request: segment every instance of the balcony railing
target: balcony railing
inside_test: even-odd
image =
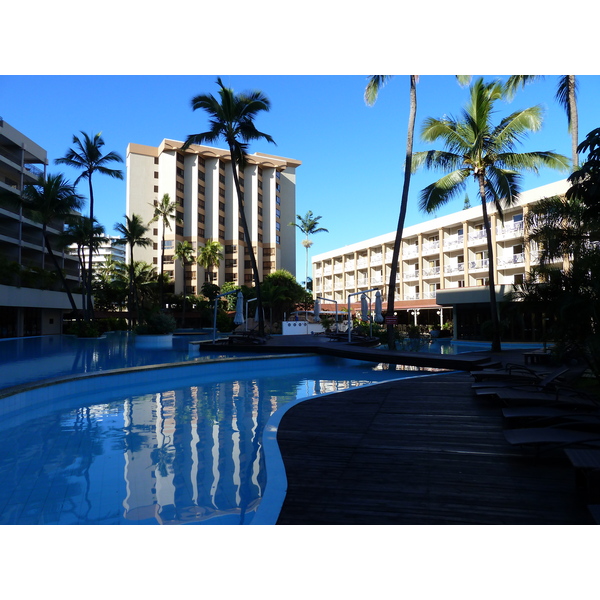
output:
[[[514,265],[519,265],[525,263],[525,257],[524,253],[519,253],[511,256],[507,257],[498,258],[497,263],[499,267],[506,267]]]
[[[505,239],[523,236],[523,223],[524,222],[520,221],[497,228],[496,239]]]
[[[415,245],[411,245],[409,246],[405,246],[405,247],[402,251],[402,256],[405,257],[415,256],[418,255],[418,247]]]
[[[425,299],[435,299],[437,290],[433,290],[435,291],[430,291],[424,292],[422,296],[424,300]]]
[[[371,256],[371,266],[380,265],[382,264],[382,255],[380,254],[375,254]]]
[[[416,271],[410,271],[406,272],[406,270],[403,274],[403,280],[411,280],[418,279],[419,275],[419,270],[414,270]]]
[[[449,250],[457,248],[463,248],[464,244],[464,235],[455,234],[447,237],[444,240],[444,249]]]
[[[435,277],[439,276],[440,272],[440,268],[441,267],[437,266],[436,267],[432,267],[424,269],[423,269],[422,273],[424,278],[431,277]]]
[[[486,240],[486,234],[485,230],[482,230],[478,231],[469,232],[468,237],[469,242],[477,242]]]
[[[439,251],[439,239],[438,241],[426,242],[422,244],[422,254],[428,254],[433,253]]]
[[[419,300],[420,298],[420,294],[418,293],[411,293],[403,295],[404,300]]]
[[[489,259],[480,259],[482,260],[469,261],[469,270],[488,269],[489,267]]]
[[[355,262],[354,260],[350,260],[345,262],[345,270],[354,270],[355,266]]]
[[[461,273],[464,272],[464,263],[458,263],[454,264],[444,265],[444,273],[447,274]]]

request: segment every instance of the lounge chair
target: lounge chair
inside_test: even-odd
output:
[[[497,387],[518,387],[533,386],[539,391],[546,391],[553,388],[556,381],[560,381],[569,372],[569,368],[562,367],[542,376],[536,374],[524,376],[522,375],[508,375],[505,379],[497,380],[479,381],[472,384],[472,388],[476,390],[482,390]]]
[[[519,446],[531,445],[539,447],[543,445],[549,447],[587,447],[600,448],[600,426],[596,426],[595,431],[593,427],[588,431],[580,429],[566,429],[559,427],[541,427],[510,429],[504,431],[505,439],[512,445],[521,445]]]
[[[553,372],[546,370],[535,370],[522,365],[507,363],[505,367],[501,368],[476,370],[471,371],[471,376],[478,382],[486,380],[523,379],[527,381],[534,380],[539,380]]]

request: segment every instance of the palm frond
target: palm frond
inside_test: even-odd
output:
[[[394,76],[388,75],[373,75],[369,77],[367,85],[365,89],[364,95],[364,99],[365,103],[369,106],[373,106],[377,99],[380,89]]]
[[[574,76],[564,75],[559,78],[557,90],[555,96],[556,99],[566,112],[569,129],[571,131],[572,119],[570,99],[571,95],[576,99],[578,86],[576,78]]]
[[[461,169],[452,172],[444,176],[421,191],[420,196],[419,208],[424,212],[430,213],[434,212],[441,206],[445,204],[464,191],[465,186],[469,173],[469,169]]]

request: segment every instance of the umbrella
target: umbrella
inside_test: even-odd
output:
[[[318,298],[315,302],[314,307],[314,322],[319,322],[320,308],[320,303]]]
[[[361,297],[361,320],[364,321],[369,321],[369,305],[368,300],[366,294],[362,294]]]
[[[242,292],[240,291],[237,296],[236,313],[234,319],[234,324],[237,325],[244,323],[243,309],[244,305],[244,300]]]
[[[378,289],[375,296],[375,315],[374,319],[376,323],[381,323],[385,320],[382,315],[382,303],[381,294]]]

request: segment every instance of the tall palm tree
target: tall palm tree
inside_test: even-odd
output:
[[[208,270],[219,267],[221,259],[223,261],[223,246],[218,241],[209,239],[199,252],[197,260],[198,264]]]
[[[109,164],[115,162],[123,162],[122,157],[117,153],[112,151],[104,155],[101,152],[104,142],[100,132],[92,136],[80,131],[81,138],[74,135],[72,141],[74,147],[67,150],[65,156],[55,160],[55,164],[64,164],[82,171],[81,175],[74,181],[75,186],[82,179],[88,179],[90,207],[89,217],[90,222],[94,222],[94,199],[92,177],[95,172],[118,179],[123,179],[123,172],[119,170],[110,168]],[[93,312],[91,278],[89,277],[87,291],[88,298],[86,320],[93,320]],[[92,254],[90,251],[88,267],[89,272],[92,273]],[[90,229],[90,248],[93,244],[93,233]]]
[[[24,187],[20,201],[26,215],[42,225],[42,235],[45,246],[66,292],[73,311],[79,320],[77,307],[62,270],[59,265],[51,244],[48,232],[48,226],[57,222],[62,226],[65,220],[73,217],[73,213],[81,208],[83,201],[83,197],[75,192],[75,188],[65,179],[63,174],[52,175],[48,174],[45,179],[42,175],[35,184],[29,184]],[[42,268],[44,268],[44,255],[42,255]]]
[[[82,288],[87,291],[87,276],[93,277],[93,273],[89,273],[85,261],[85,254],[84,249],[89,248],[90,238],[90,221],[88,217],[81,216],[69,222],[61,238],[63,245],[68,246],[75,243],[82,277]],[[91,251],[97,252],[100,245],[105,243],[109,240],[105,235],[105,229],[95,218],[92,230],[92,237],[93,245]],[[84,295],[87,304],[87,294]]]
[[[499,322],[495,291],[494,256],[487,204],[492,200],[501,215],[502,205],[509,206],[514,204],[520,191],[520,171],[537,172],[543,166],[567,171],[570,163],[566,157],[549,151],[541,151],[518,153],[514,151],[517,143],[530,132],[539,130],[542,123],[542,109],[538,106],[517,111],[502,119],[498,125],[491,123],[496,101],[504,98],[505,88],[498,82],[486,83],[480,78],[470,87],[470,99],[463,111],[461,121],[448,117],[426,119],[422,132],[422,139],[427,142],[442,141],[446,149],[415,153],[413,170],[424,166],[450,172],[421,191],[420,198],[420,208],[429,214],[464,191],[469,177],[473,177],[478,188],[483,214],[483,220],[487,241],[489,268],[489,287],[492,329],[492,351],[501,351]]]
[[[214,143],[223,137],[228,145],[234,168],[232,169],[245,241],[249,252],[256,290],[259,319],[259,333],[264,336],[264,325],[260,287],[260,276],[245,213],[243,196],[241,192],[238,169],[243,172],[246,164],[246,158],[249,142],[263,139],[271,143],[275,143],[271,136],[258,130],[254,124],[255,118],[259,113],[270,110],[270,101],[261,91],[254,91],[237,94],[231,89],[224,86],[220,77],[217,81],[219,88],[219,100],[209,94],[201,94],[192,99],[192,110],[202,109],[208,114],[210,127],[209,131],[188,136],[182,148],[186,149],[192,144]]]
[[[559,77],[555,97],[558,102],[566,112],[567,117],[568,129],[571,136],[572,156],[572,163],[573,169],[577,169],[579,165],[578,150],[578,122],[577,99],[577,83],[576,76],[572,75],[564,75]],[[513,75],[506,81],[506,89],[509,99],[513,96],[519,88],[523,87],[527,84],[543,77],[538,75]]]
[[[310,209],[303,218],[299,213],[296,218],[298,222],[290,222],[287,226],[295,226],[306,236],[302,243],[306,250],[305,286],[306,289],[308,285],[308,266],[309,250],[313,243],[313,242],[309,240],[309,236],[321,232],[328,232],[327,228],[318,227],[319,222],[322,217],[320,216],[314,216],[312,211]]]
[[[166,228],[171,229],[171,220],[177,220],[176,206],[176,202],[171,201],[169,194],[165,193],[162,198],[161,201],[154,205],[154,213],[152,218],[149,222],[149,225],[157,221],[160,221],[162,226],[161,247],[160,277],[159,280],[159,291],[160,305],[162,310],[163,304],[163,284],[164,262],[164,252]]]
[[[125,215],[126,223],[116,223],[113,228],[121,234],[122,238],[115,243],[129,246],[129,283],[130,285],[129,298],[130,321],[132,324],[135,319],[135,310],[137,306],[136,288],[134,284],[135,280],[134,246],[147,247],[152,244],[152,240],[146,236],[148,228],[143,222],[141,216],[132,213],[132,217]]]
[[[417,105],[416,85],[418,81],[418,76],[410,75],[410,105],[405,158],[404,178],[400,209],[394,245],[388,286],[387,309],[387,315],[394,315],[395,292],[398,262],[408,201],[412,163],[413,144]],[[378,75],[370,77],[365,92],[365,102],[371,106],[376,102],[380,88],[393,76]],[[391,350],[395,349],[394,323],[388,323],[387,327],[388,347]]]
[[[193,263],[195,258],[195,252],[193,246],[188,240],[185,240],[177,244],[174,255],[175,259],[181,261],[184,271],[184,280],[183,301],[182,328],[185,324],[185,316],[187,293],[185,286],[185,267]]]

